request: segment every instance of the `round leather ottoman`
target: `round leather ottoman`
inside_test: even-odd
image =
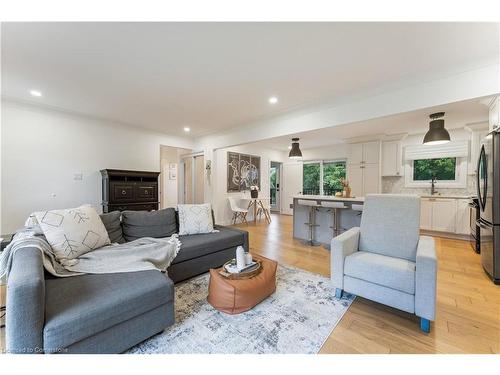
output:
[[[262,271],[257,275],[249,279],[237,280],[227,279],[219,274],[219,269],[210,269],[210,275],[209,289],[207,301],[217,310],[230,314],[238,314],[249,310],[273,293],[276,289],[276,278],[277,262],[260,256],[254,256],[254,259],[262,260]]]

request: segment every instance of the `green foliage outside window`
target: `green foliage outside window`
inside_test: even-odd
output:
[[[320,192],[320,163],[311,163],[309,164],[303,164],[303,194],[308,195],[318,195]]]
[[[323,185],[324,195],[333,195],[337,192],[343,190],[343,187],[341,183],[341,179],[346,179],[346,166],[345,162],[332,162],[330,163],[323,163]]]
[[[456,158],[439,158],[437,159],[426,159],[414,160],[413,165],[413,181],[424,181],[431,180],[434,175],[437,180],[456,180],[455,172],[456,174]]]
[[[323,170],[323,195],[334,195],[336,192],[344,190],[340,180],[346,177],[346,162],[325,162],[322,164]],[[303,194],[308,195],[319,195],[320,193],[321,176],[320,172],[321,168],[321,163],[307,163],[303,165]]]

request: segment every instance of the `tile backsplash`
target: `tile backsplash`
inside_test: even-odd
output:
[[[430,183],[428,188],[405,188],[405,177],[382,177],[382,193],[406,194],[410,194],[425,195],[430,194]],[[445,195],[476,195],[476,187],[475,180],[474,176],[468,176],[467,181],[467,188],[437,188],[436,190],[441,193]]]

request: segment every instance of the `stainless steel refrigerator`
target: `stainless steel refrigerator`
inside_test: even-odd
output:
[[[478,222],[480,230],[481,261],[485,271],[496,284],[500,284],[500,133],[495,132],[491,132],[481,141],[481,149],[477,169],[477,183],[478,197],[480,209],[480,218]]]

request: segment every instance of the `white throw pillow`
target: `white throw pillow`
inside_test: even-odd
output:
[[[179,225],[179,235],[210,233],[216,232],[214,229],[211,206],[210,204],[185,204],[183,205],[178,205]]]
[[[73,259],[81,255],[93,250],[104,246],[110,244],[108,233],[101,219],[95,209],[89,205],[84,205],[79,207],[70,209],[53,210],[42,212],[37,212],[33,214],[41,228],[57,259]]]

